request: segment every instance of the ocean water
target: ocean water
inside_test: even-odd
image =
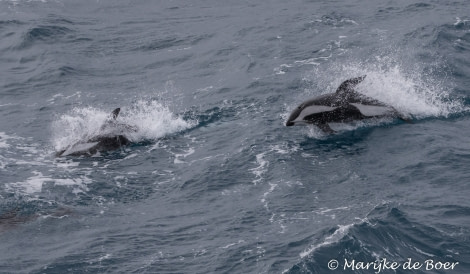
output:
[[[470,4],[466,1],[315,1],[309,0],[231,1],[140,1],[0,0],[0,273],[470,273]],[[284,127],[289,112],[308,97],[333,92],[343,80],[367,74],[358,91],[389,104],[413,120],[413,124],[387,119],[331,125],[339,133],[327,136],[314,126]],[[139,129],[129,136],[132,145],[89,157],[56,157],[55,153],[96,132],[112,110],[121,106],[120,120]]]

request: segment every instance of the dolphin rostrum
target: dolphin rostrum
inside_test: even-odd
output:
[[[292,126],[298,124],[314,124],[327,133],[336,133],[327,123],[341,123],[370,118],[376,118],[387,117],[398,118],[405,121],[409,121],[409,119],[400,114],[395,108],[377,100],[366,96],[355,91],[354,87],[363,81],[366,75],[359,77],[350,79],[343,82],[338,88],[335,93],[321,95],[310,99],[304,102],[294,109],[286,122],[286,126]]]

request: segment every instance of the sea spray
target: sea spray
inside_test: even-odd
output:
[[[124,123],[138,130],[136,131],[127,133],[126,137],[133,142],[154,141],[167,135],[187,129],[198,123],[195,121],[188,121],[170,111],[168,107],[155,100],[148,101],[143,99],[136,102],[129,107],[123,106],[118,119],[120,123]],[[64,149],[77,142],[88,139],[99,134],[101,126],[110,117],[111,109],[107,110],[100,109],[93,107],[88,107],[80,108],[73,108],[69,113],[60,115],[52,124],[52,143],[56,151]]]
[[[445,66],[437,62],[433,64],[424,64],[416,63],[409,65],[401,61],[396,52],[377,56],[373,56],[364,61],[350,60],[338,60],[332,63],[319,65],[304,75],[304,81],[310,84],[293,105],[314,96],[335,92],[338,86],[345,80],[363,75],[367,76],[363,82],[356,87],[356,91],[392,106],[405,116],[416,120],[428,118],[446,118],[452,115],[469,111],[460,98],[452,94],[452,84],[450,80],[442,75],[447,75]],[[339,131],[350,131],[360,127],[375,126],[391,122],[391,119],[373,119],[345,124],[333,124],[332,129]],[[324,134],[312,126],[308,126],[306,134],[310,137],[320,139],[326,138]],[[286,107],[286,113],[281,117],[288,117],[288,113],[294,106]]]
[[[439,61],[429,64],[414,62],[399,52],[386,51],[382,54],[370,57],[365,60],[338,60],[331,63],[316,67],[304,77],[315,85],[307,89],[307,93],[318,92],[322,94],[334,92],[341,82],[350,78],[367,75],[364,81],[356,87],[357,91],[391,105],[404,114],[419,119],[434,117],[447,117],[453,114],[468,111],[461,100],[452,94],[453,87],[452,82],[447,76],[447,68],[444,61]]]

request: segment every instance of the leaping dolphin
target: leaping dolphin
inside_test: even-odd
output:
[[[327,133],[336,133],[327,123],[341,123],[370,118],[376,118],[387,117],[398,118],[405,121],[409,121],[409,119],[400,114],[396,109],[377,100],[366,96],[355,91],[354,87],[363,81],[366,75],[359,77],[350,79],[343,82],[334,93],[327,94],[312,98],[304,102],[294,109],[286,122],[286,126],[292,126],[298,124],[314,124]]]
[[[136,132],[137,128],[127,124],[120,123],[116,121],[120,111],[120,108],[116,108],[111,114],[104,124],[102,125],[98,134],[83,141],[80,141],[71,145],[67,148],[56,153],[57,156],[75,156],[86,155],[90,156],[96,154],[97,152],[115,150],[123,146],[129,145],[132,142],[124,135],[127,133]]]

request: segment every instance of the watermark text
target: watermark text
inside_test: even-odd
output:
[[[353,259],[344,259],[343,264],[339,261],[335,259],[330,260],[328,263],[328,268],[331,270],[349,270],[353,271],[360,270],[370,270],[377,274],[383,272],[381,271],[402,269],[403,270],[423,270],[427,271],[444,270],[454,270],[459,263],[455,261],[441,261],[437,260],[429,259],[422,261],[415,261],[410,258],[404,261],[391,261],[384,258],[373,261],[360,261]]]

